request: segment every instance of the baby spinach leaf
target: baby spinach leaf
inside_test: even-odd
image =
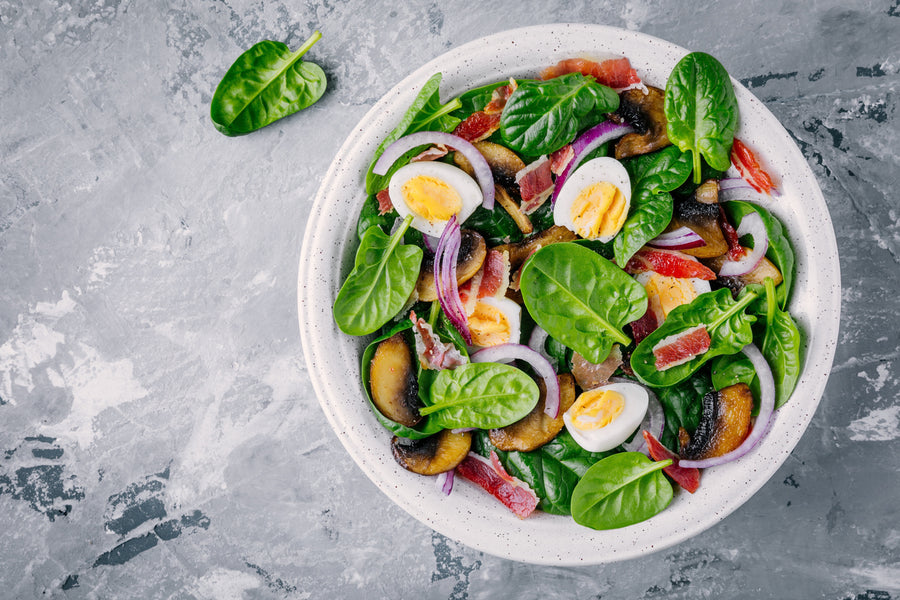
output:
[[[299,60],[322,36],[317,30],[297,51],[293,52],[283,43],[267,40],[257,43],[239,57],[231,66],[217,87],[212,99],[210,112],[213,123],[217,130],[226,135],[235,136],[249,133],[313,104],[323,95],[327,85],[325,73],[317,64]]]
[[[526,307],[536,322],[554,338],[594,363],[601,363],[608,355],[614,343],[629,344],[631,340],[621,331],[624,325],[641,317],[647,309],[647,297],[644,288],[618,267],[591,250],[576,243],[567,242],[549,245],[539,250],[526,262],[521,275],[520,287]]]
[[[693,153],[694,182],[701,183],[701,156],[715,169],[723,171],[729,169],[731,148],[738,123],[738,107],[729,75],[721,63],[707,53],[693,52],[682,58],[673,70],[667,82],[664,105],[669,139],[683,151]]]
[[[769,240],[769,244],[766,256],[781,272],[784,281],[776,288],[778,300],[782,309],[786,308],[793,285],[795,258],[793,250],[784,228],[780,221],[770,212],[761,206],[743,201],[734,200],[723,203],[724,209],[732,224],[737,228],[744,216],[753,212],[758,213],[762,218]]]
[[[681,151],[675,146],[669,146],[659,151],[628,160],[623,163],[631,178],[633,192],[629,214],[621,230],[614,239],[615,258],[617,264],[625,265],[634,253],[649,241],[663,232],[671,220],[673,213],[673,203],[671,192],[679,187],[689,178],[692,167],[690,155]]]
[[[376,331],[398,313],[408,300],[416,284],[424,251],[416,246],[400,243],[412,219],[410,215],[392,236],[388,236],[377,226],[370,227],[363,236],[356,254],[354,267],[339,291],[333,307],[333,316],[341,331],[350,335],[367,335]]]
[[[508,212],[497,204],[492,210],[487,209],[480,205],[476,209],[465,222],[466,228],[473,229],[482,235],[489,247],[511,242],[520,242],[524,236]]]
[[[387,187],[393,173],[425,148],[419,147],[410,150],[394,163],[385,175],[380,176],[373,173],[373,167],[386,148],[405,135],[421,131],[432,131],[451,132],[461,120],[449,114],[460,107],[459,99],[455,99],[442,106],[439,95],[439,87],[442,77],[442,73],[436,73],[424,85],[398,124],[379,145],[375,151],[365,179],[366,194],[374,194]]]
[[[474,113],[483,110],[491,100],[494,92],[497,88],[509,85],[509,80],[503,80],[468,90],[457,97],[461,106],[452,112],[452,116],[456,117],[462,120],[468,117]],[[525,80],[518,80],[518,84]]]
[[[753,340],[752,323],[757,319],[745,312],[747,305],[757,298],[755,293],[747,293],[738,302],[732,298],[730,290],[724,288],[700,295],[689,304],[679,306],[671,311],[662,325],[638,344],[632,355],[631,364],[633,371],[643,383],[654,387],[671,386],[687,378],[708,360],[720,355],[736,353]],[[710,349],[685,363],[660,371],[656,369],[653,349],[662,339],[699,325],[705,325],[711,340]]]
[[[361,364],[361,378],[368,402],[377,420],[394,435],[410,439],[422,439],[440,431],[442,428],[433,424],[430,419],[426,419],[415,427],[409,427],[387,418],[379,411],[372,400],[370,388],[370,368],[372,359],[379,343],[391,337],[397,333],[411,330],[413,323],[408,319],[404,319],[390,327],[369,344],[362,355]]]
[[[453,369],[439,371],[430,386],[430,403],[419,411],[423,415],[431,415],[430,420],[446,429],[474,427],[484,429],[503,427],[521,419],[531,411],[538,402],[539,390],[534,380],[522,371],[512,366],[498,363],[469,363]]]
[[[698,427],[702,411],[702,397],[714,390],[708,369],[702,367],[690,377],[674,385],[656,389],[656,394],[664,410],[665,418],[665,429],[660,440],[666,447],[675,452],[679,452],[678,435],[680,426],[692,433]]]
[[[585,450],[577,444],[567,430],[563,429],[557,437],[538,449],[530,452],[506,452],[498,450],[490,444],[489,436],[484,432],[473,439],[473,450],[487,457],[491,450],[495,451],[507,472],[528,484],[540,499],[539,508],[545,512],[560,515],[571,515],[571,496],[577,483],[592,465],[614,452],[593,453]]]
[[[751,361],[742,354],[738,353],[731,355],[725,355],[717,357],[711,362],[711,379],[715,390],[720,390],[726,387],[740,383],[744,383],[750,386],[756,378],[756,373]],[[758,397],[757,393],[754,397]]]
[[[545,81],[523,81],[509,98],[502,112],[500,122],[500,133],[506,145],[513,150],[529,156],[537,156],[550,153],[573,141],[578,132],[603,120],[604,114],[617,110],[619,102],[618,95],[611,89],[579,73],[573,73]]]
[[[662,472],[663,468],[670,465],[673,461],[667,460],[654,462],[639,452],[623,452],[608,457],[594,464],[579,481],[572,495],[571,506],[573,519],[580,524],[593,529],[604,530],[623,527],[646,520],[662,511],[671,501],[674,495],[673,488]]]

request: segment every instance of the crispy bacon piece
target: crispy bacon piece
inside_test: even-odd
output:
[[[435,144],[411,159],[410,162],[433,161],[441,158],[447,155],[450,149],[446,145],[440,144]]]
[[[542,156],[516,173],[516,183],[518,184],[522,201],[520,208],[526,215],[532,213],[544,203],[552,194],[554,187],[551,169],[551,162],[546,156]]]
[[[695,259],[680,252],[671,250],[651,249],[645,247],[635,253],[626,265],[624,270],[630,274],[634,274],[649,271],[653,271],[661,275],[679,278],[696,278],[709,281],[716,280],[716,274],[710,269]]]
[[[642,81],[630,64],[629,59],[623,58],[605,60],[599,63],[587,59],[579,58],[566,59],[553,66],[542,71],[540,78],[546,80],[570,73],[578,72],[584,75],[593,77],[600,83],[619,91],[643,85]]]
[[[658,371],[663,371],[667,369],[687,362],[697,356],[706,352],[710,348],[711,339],[705,325],[702,324],[664,338],[652,348],[655,359],[655,366]]]
[[[415,311],[410,311],[410,318],[414,324],[414,337],[417,354],[421,364],[427,369],[437,370],[450,369],[466,364],[468,360],[453,344],[442,342],[429,324],[423,318],[417,318]]]
[[[719,204],[719,217],[718,221],[729,249],[726,255],[727,260],[734,261],[740,260],[746,250],[741,245],[736,231],[728,220],[723,207]]]
[[[483,111],[474,113],[457,125],[452,133],[472,143],[486,139],[499,129],[500,125],[500,113],[488,114]]]
[[[731,153],[731,162],[737,169],[745,181],[758,192],[771,195],[775,187],[771,177],[760,165],[753,152],[742,142],[736,137],[733,142]]]
[[[471,452],[456,468],[457,474],[477,484],[500,501],[519,517],[524,519],[532,513],[537,507],[539,500],[534,491],[524,482],[507,474],[504,469],[501,475],[492,463],[496,461],[499,465],[496,455],[492,450],[492,459],[490,460]]]
[[[574,148],[570,143],[557,150],[550,154],[551,172],[555,175],[560,176],[565,170],[574,157]]]
[[[517,82],[511,78],[510,80],[510,84],[496,88],[492,94],[492,97],[490,101],[483,110],[488,115],[501,113],[505,106],[509,98],[517,88]]]
[[[388,187],[376,193],[376,198],[379,208],[379,216],[385,215],[393,210],[393,205],[390,197]]]
[[[632,333],[636,344],[640,342],[659,327],[660,323],[655,313],[649,305],[643,316],[635,321],[631,322]]]
[[[673,461],[672,465],[663,468],[663,471],[668,475],[681,487],[690,493],[694,493],[699,488],[700,480],[700,470],[697,468],[687,468],[679,466],[679,457],[664,446],[649,432],[645,430],[642,433],[647,445],[650,456],[654,461],[659,461],[669,459]]]
[[[472,314],[479,299],[487,297],[503,297],[510,284],[510,265],[508,253],[492,249],[489,250],[482,266],[474,276],[459,287],[459,296],[467,316]]]

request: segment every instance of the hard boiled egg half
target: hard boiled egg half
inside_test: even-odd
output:
[[[630,178],[624,166],[612,157],[598,157],[584,163],[565,181],[554,206],[554,224],[565,227],[586,239],[607,242],[613,239],[622,227],[628,214],[632,192]]]
[[[563,416],[565,426],[576,442],[583,448],[591,452],[601,452],[610,450],[627,441],[641,424],[647,411],[649,399],[647,391],[638,384],[623,382],[616,382],[583,392]]]
[[[635,274],[634,279],[645,288],[648,298],[649,307],[657,317],[657,321],[661,324],[675,307],[692,302],[696,297],[711,290],[710,282],[699,278],[678,278],[664,275],[651,271]]]
[[[473,311],[468,317],[468,325],[472,338],[472,348],[483,348],[508,343],[519,344],[521,335],[521,306],[514,301],[504,297],[494,297],[488,296],[478,300],[474,307]]]
[[[389,193],[392,204],[402,218],[413,215],[411,226],[425,234],[435,237],[440,237],[448,221],[456,214],[458,223],[464,222],[484,200],[481,189],[474,179],[460,169],[447,163],[430,161],[421,161],[408,164],[397,170],[390,180]]]

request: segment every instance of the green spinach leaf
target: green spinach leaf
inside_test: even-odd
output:
[[[376,331],[398,313],[407,302],[416,284],[424,251],[416,246],[400,243],[412,219],[410,215],[392,236],[388,236],[377,226],[370,227],[364,234],[356,254],[354,267],[339,291],[333,307],[333,316],[341,331],[350,335],[367,335]]]
[[[743,201],[734,200],[723,203],[723,207],[732,224],[737,228],[744,216],[753,212],[758,213],[762,218],[769,240],[766,256],[778,269],[782,273],[783,280],[776,290],[779,303],[782,309],[786,308],[792,288],[794,276],[795,256],[790,242],[780,221],[770,212],[761,206]]]
[[[576,243],[567,242],[548,245],[536,252],[526,263],[522,271],[520,287],[526,307],[536,322],[554,338],[594,363],[601,363],[608,355],[614,343],[629,344],[631,340],[621,331],[624,325],[641,317],[647,309],[647,298],[645,289],[622,270],[593,251]]]
[[[738,123],[738,107],[729,75],[721,63],[708,54],[696,52],[687,55],[675,66],[667,81],[664,105],[669,139],[683,151],[693,153],[694,183],[701,183],[701,156],[715,169],[723,171],[729,169],[731,148]]]
[[[498,363],[469,363],[453,369],[439,371],[430,386],[430,403],[419,411],[423,415],[431,415],[430,420],[446,429],[474,427],[484,429],[503,427],[521,419],[533,409],[539,398],[539,390],[534,380],[522,371],[512,366]]]
[[[236,136],[252,132],[313,104],[323,95],[327,84],[325,73],[317,64],[299,60],[322,36],[317,30],[295,53],[282,43],[268,40],[257,43],[239,57],[228,70],[216,89],[211,102],[210,116],[216,129],[225,135]]]
[[[377,147],[366,175],[365,186],[367,194],[374,194],[387,187],[393,173],[424,149],[424,147],[412,148],[392,165],[385,175],[380,176],[373,173],[373,167],[386,148],[405,135],[421,131],[432,131],[451,132],[461,120],[449,114],[460,107],[459,99],[455,99],[442,106],[439,95],[439,87],[442,77],[442,73],[436,73],[425,84],[398,124]]]
[[[457,97],[460,104],[459,108],[453,111],[451,115],[463,120],[476,112],[482,111],[492,99],[493,93],[496,89],[510,84],[508,80],[498,82],[492,83],[468,90]]]
[[[617,264],[625,265],[634,253],[649,241],[663,232],[671,220],[673,213],[673,202],[671,192],[679,187],[689,178],[692,167],[690,156],[675,146],[669,146],[659,151],[628,160],[623,163],[631,178],[633,192],[629,214],[621,230],[614,239],[615,258]]]
[[[513,150],[529,156],[537,156],[550,153],[573,141],[578,132],[603,120],[605,114],[618,109],[619,97],[613,90],[579,73],[572,73],[544,81],[523,81],[507,101],[500,118],[500,133],[506,145]]]
[[[633,371],[643,383],[654,387],[671,386],[687,378],[708,360],[720,355],[736,353],[753,340],[752,323],[757,319],[745,312],[747,305],[757,298],[755,293],[747,293],[738,301],[733,300],[730,290],[724,288],[700,295],[688,304],[679,306],[671,311],[662,325],[638,344],[632,355],[631,364]],[[653,349],[662,339],[699,325],[705,325],[711,340],[710,349],[687,362],[661,371],[657,370]]]
[[[572,495],[571,506],[573,519],[579,524],[593,529],[604,530],[623,527],[646,520],[662,511],[671,501],[674,495],[673,488],[662,472],[663,468],[670,465],[673,461],[667,460],[654,462],[639,452],[623,452],[608,457],[594,464],[579,481]]]
[[[708,369],[701,368],[690,377],[674,385],[656,389],[655,392],[663,407],[665,415],[665,428],[661,442],[676,454],[679,450],[678,437],[679,428],[683,427],[689,432],[695,431],[699,424],[702,411],[702,397],[714,390]]]

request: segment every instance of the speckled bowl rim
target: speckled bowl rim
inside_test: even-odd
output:
[[[605,26],[585,24],[554,24],[515,29],[482,38],[453,49],[424,65],[397,84],[362,119],[339,150],[320,187],[309,218],[301,251],[298,281],[298,310],[302,343],[309,374],[321,406],[337,436],[360,468],[385,494],[416,519],[444,535],[488,554],[535,564],[582,565],[606,563],[633,558],[663,549],[698,535],[737,509],[772,477],[801,438],[819,403],[832,365],[840,319],[840,277],[836,241],[825,201],[809,166],[787,132],[760,101],[733,79],[741,113],[740,137],[754,147],[781,184],[784,199],[764,204],[782,220],[794,244],[798,267],[790,309],[805,333],[805,366],[791,401],[780,409],[769,433],[757,449],[736,462],[704,471],[701,488],[693,495],[680,492],[666,510],[642,523],[611,531],[595,531],[578,526],[570,518],[538,513],[522,521],[482,491],[467,482],[458,483],[450,496],[443,496],[432,479],[411,474],[398,466],[389,452],[389,434],[372,416],[359,381],[359,355],[369,339],[350,338],[337,329],[331,315],[332,302],[353,261],[357,213],[364,199],[363,178],[374,149],[397,122],[427,78],[442,71],[441,98],[446,99],[472,87],[514,76],[533,76],[539,68],[572,56],[609,57],[626,55],[646,82],[662,87],[671,69],[688,50],[648,35]]]

